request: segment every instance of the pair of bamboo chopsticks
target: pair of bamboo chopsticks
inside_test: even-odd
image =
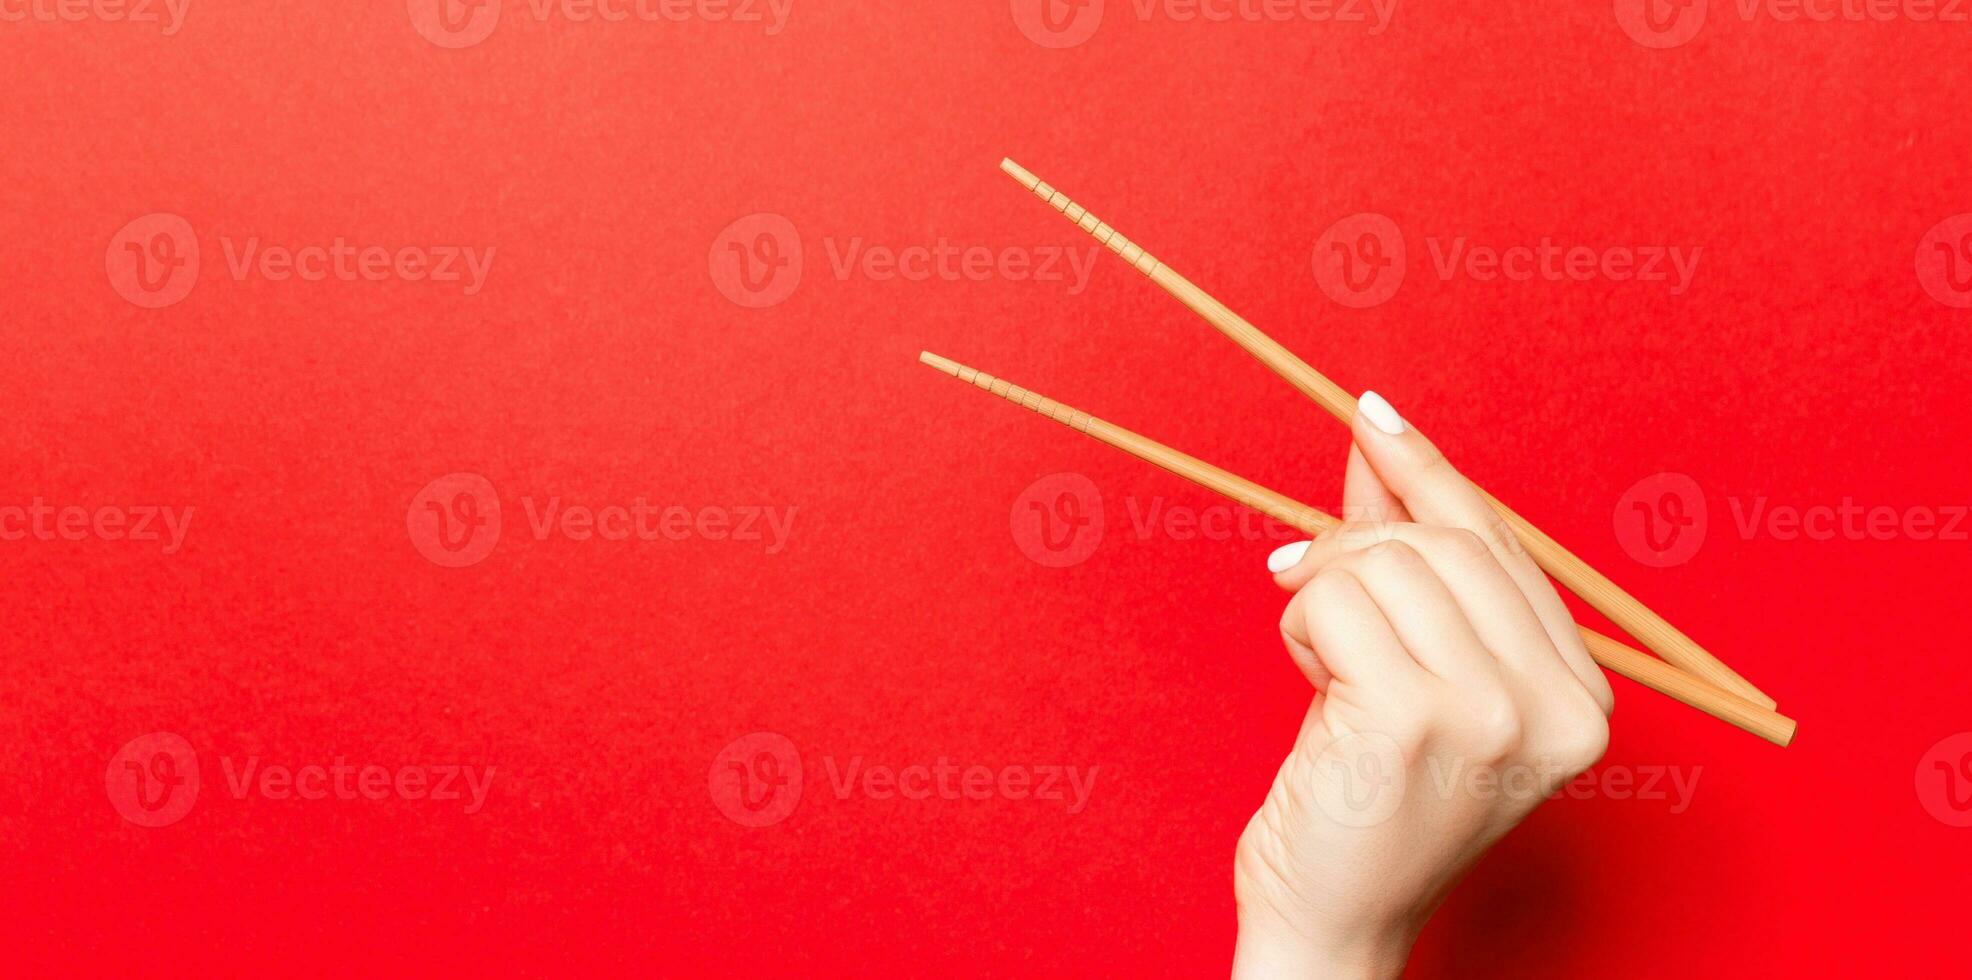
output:
[[[1655,613],[1488,493],[1486,498],[1517,533],[1533,558],[1553,577],[1664,658],[1659,660],[1594,631],[1581,630],[1589,653],[1604,667],[1782,747],[1791,741],[1797,724],[1774,710],[1775,702]],[[1355,400],[1345,391],[1209,295],[1011,160],[1004,160],[1002,169],[1348,425],[1355,412]],[[1013,401],[1307,533],[1316,536],[1339,522],[1333,517],[1238,476],[1075,409],[925,351],[920,360],[948,374]]]

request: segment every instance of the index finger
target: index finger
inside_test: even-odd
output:
[[[1351,427],[1357,444],[1378,476],[1418,522],[1465,529],[1479,536],[1518,585],[1569,668],[1606,712],[1614,705],[1608,682],[1593,662],[1566,607],[1547,578],[1510,527],[1476,486],[1458,472],[1435,446],[1396,412],[1389,402],[1374,392],[1363,392]]]

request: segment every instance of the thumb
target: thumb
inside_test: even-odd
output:
[[[1368,524],[1409,523],[1413,519],[1400,500],[1385,485],[1358,447],[1352,443],[1347,458],[1341,518],[1343,522]],[[1268,558],[1268,567],[1280,587],[1290,592],[1298,591],[1312,577],[1319,566],[1306,564],[1303,560],[1312,542],[1306,540],[1293,542],[1276,549]]]

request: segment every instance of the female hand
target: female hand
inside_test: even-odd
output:
[[[1288,652],[1316,690],[1306,720],[1264,803],[1240,837],[1234,865],[1239,931],[1234,976],[1398,976],[1422,925],[1465,869],[1532,809],[1603,755],[1612,696],[1558,595],[1479,491],[1379,396],[1362,395],[1344,482],[1345,523],[1312,542],[1287,545],[1268,560],[1279,585],[1293,593],[1280,624]]]

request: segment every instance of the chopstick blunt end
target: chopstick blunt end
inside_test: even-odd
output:
[[[955,362],[928,351],[921,351],[919,358],[920,363],[931,366],[949,375],[958,376],[960,366]]]
[[[1003,158],[1000,168],[1031,192],[1040,184],[1039,178],[1009,158]]]

